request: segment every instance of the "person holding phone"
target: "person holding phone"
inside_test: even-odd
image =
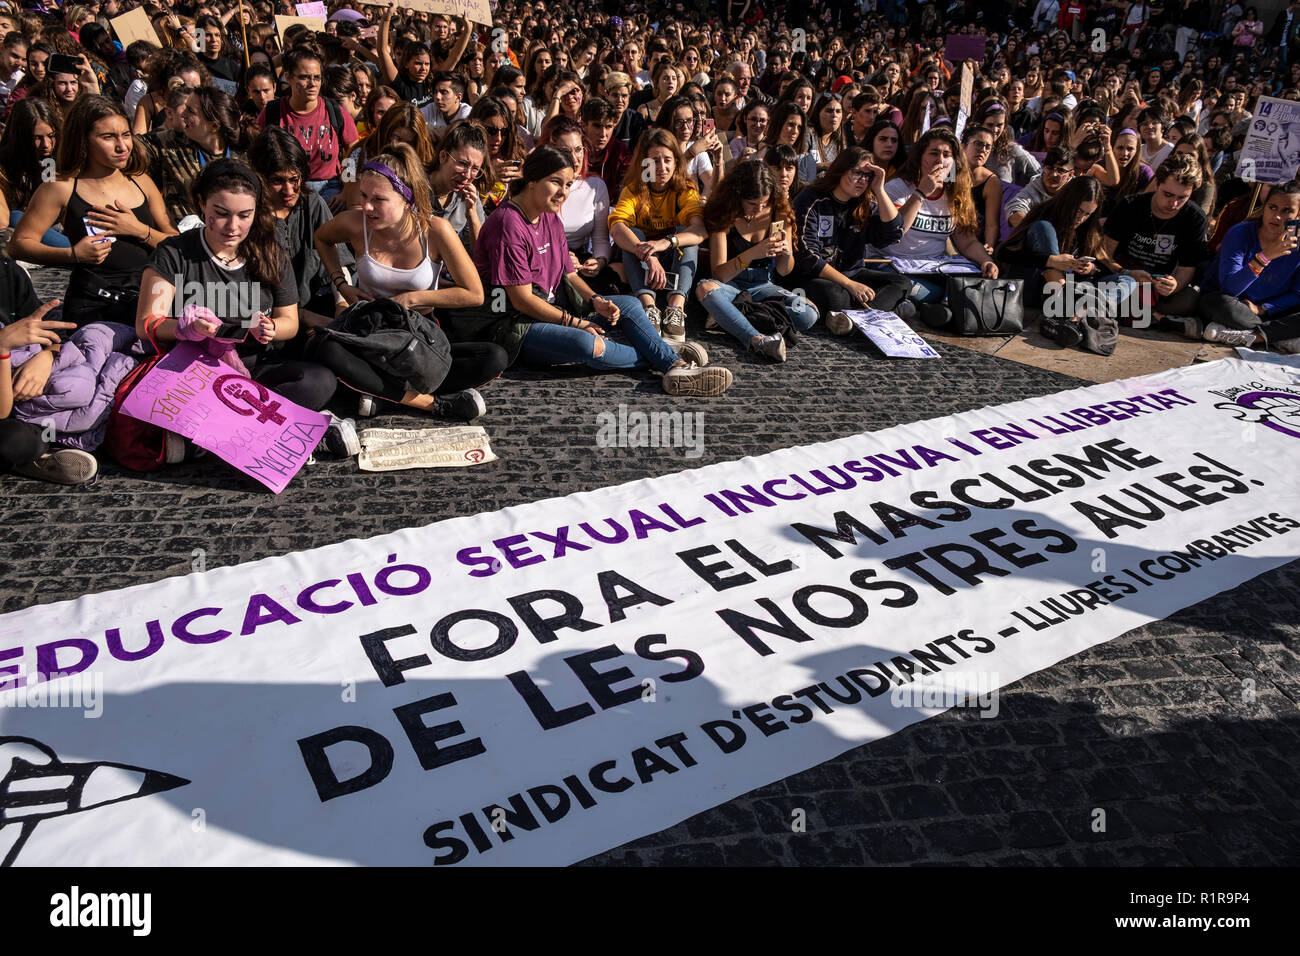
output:
[[[705,207],[704,218],[710,237],[711,279],[701,282],[696,294],[714,321],[754,352],[778,362],[786,361],[787,331],[792,334],[810,329],[820,314],[808,300],[776,284],[776,276],[789,276],[795,267],[793,249],[796,220],[784,191],[776,188],[771,169],[758,160],[747,160],[737,165]],[[733,302],[744,291],[755,302],[778,300],[785,313],[787,327],[761,333]]]
[[[576,162],[576,173],[568,196],[560,212],[565,231],[570,260],[575,272],[603,295],[617,292],[618,278],[608,266],[612,254],[608,230],[610,200],[604,181],[589,171],[588,154],[582,126],[565,116],[555,116],[543,125],[538,144],[551,146],[568,151]]]
[[[1216,259],[1205,273],[1201,297],[1197,304],[1197,316],[1207,324],[1202,337],[1218,344],[1253,346],[1261,341],[1282,351],[1292,351],[1291,340],[1300,347],[1300,244],[1300,185],[1293,181],[1274,186],[1255,212],[1246,220],[1227,231]],[[1286,349],[1279,348],[1282,342],[1289,343]]]
[[[1190,337],[1201,339],[1200,323],[1195,317],[1197,309],[1197,291],[1190,283],[1197,267],[1209,258],[1207,246],[1207,220],[1202,210],[1187,201],[1201,182],[1201,171],[1195,160],[1188,156],[1169,156],[1156,171],[1156,190],[1130,196],[1118,203],[1105,222],[1105,239],[1097,260],[1107,271],[1135,278],[1155,317],[1180,316],[1184,331]]]
[[[863,260],[867,244],[888,245],[899,238],[901,222],[895,204],[886,194],[884,172],[861,147],[850,147],[841,152],[823,175],[796,196],[793,205],[796,222],[796,267],[786,285],[805,288],[833,334],[847,335],[854,326],[843,311],[868,307],[885,311],[901,309],[912,284],[905,277],[868,266]]]
[[[998,247],[996,256],[1006,275],[1025,280],[1025,306],[1043,308],[1042,333],[1064,347],[1082,342],[1083,309],[1077,308],[1065,315],[1061,304],[1067,302],[1084,307],[1090,300],[1098,305],[1097,313],[1114,315],[1136,287],[1136,280],[1123,276],[1099,278],[1097,258],[1102,240],[1100,209],[1105,195],[1102,186],[1090,176],[1072,178],[1056,194],[1031,209],[1005,242]],[[1075,282],[1075,292],[1070,300],[1060,295],[1066,281]],[[1097,295],[1087,294],[1095,288]]]
[[[230,367],[303,407],[320,411],[332,396],[338,383],[332,371],[317,363],[290,357],[289,347],[299,331],[298,288],[289,255],[280,241],[262,176],[242,161],[222,158],[206,164],[192,186],[205,225],[161,242],[139,279],[139,300],[134,325],[139,337],[167,344],[183,340],[196,342]],[[360,448],[351,422],[332,417],[324,440],[331,452],[354,455]]]

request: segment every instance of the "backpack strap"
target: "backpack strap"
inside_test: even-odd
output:
[[[343,128],[344,124],[341,107],[336,101],[330,98],[322,97],[324,101],[330,124],[335,131],[339,146],[343,148]]]
[[[270,127],[279,125],[282,112],[282,98],[274,98],[265,108],[265,125]]]

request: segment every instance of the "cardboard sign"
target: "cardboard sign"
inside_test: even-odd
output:
[[[851,310],[844,312],[852,321],[887,357],[908,358],[940,358],[939,354],[922,338],[894,313],[871,309],[863,310]]]
[[[297,15],[301,17],[314,18],[318,17],[324,20],[328,14],[325,3],[320,0],[315,0],[315,2],[301,3],[295,4],[295,8]]]
[[[493,20],[488,0],[400,0],[399,8],[463,17],[474,23],[490,24]]]
[[[969,117],[972,104],[973,88],[973,72],[970,62],[963,62],[961,69],[961,80],[959,110],[955,126],[955,134],[960,139]]]
[[[136,385],[122,406],[123,413],[181,435],[213,453],[278,494],[302,468],[326,432],[327,416],[305,409],[249,379],[213,357],[195,342],[180,342]]]
[[[157,46],[163,45],[148,16],[143,8],[136,8],[109,21],[116,36],[124,49],[131,43],[142,40],[149,42]]]
[[[315,16],[297,16],[275,15],[275,24],[278,35],[283,43],[285,31],[289,28],[300,23],[306,26],[311,30],[317,32],[325,32],[325,21],[323,17]]]
[[[987,42],[987,37],[983,35],[950,34],[946,36],[944,58],[951,63],[955,64],[964,60],[973,60],[982,62],[986,54]]]

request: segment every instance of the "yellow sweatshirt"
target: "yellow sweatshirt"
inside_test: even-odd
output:
[[[647,240],[664,238],[678,226],[686,226],[693,217],[703,217],[703,208],[697,191],[692,185],[679,193],[669,189],[662,193],[650,191],[637,195],[625,187],[608,217],[608,224],[611,228],[616,223],[622,222],[630,228],[641,229]]]

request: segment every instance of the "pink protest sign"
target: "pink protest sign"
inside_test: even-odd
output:
[[[300,407],[214,358],[194,342],[179,342],[134,388],[122,406],[123,413],[184,436],[279,493],[303,466],[326,431],[328,419],[322,414]]]
[[[328,16],[325,3],[321,0],[316,0],[316,2],[301,3],[295,4],[295,9],[298,16],[303,17],[319,17],[323,19]]]

